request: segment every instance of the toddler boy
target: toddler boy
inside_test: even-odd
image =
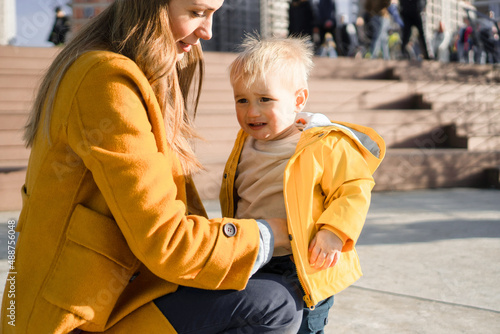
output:
[[[223,217],[262,219],[266,217],[287,218],[292,254],[285,249],[277,253],[260,271],[283,275],[284,279],[296,281],[304,296],[305,305],[303,321],[299,333],[321,333],[328,319],[328,312],[333,303],[333,295],[355,282],[361,275],[360,265],[354,246],[361,232],[369,206],[371,193],[374,183],[372,176],[385,154],[385,141],[371,129],[362,126],[344,123],[332,123],[323,114],[302,113],[309,96],[307,80],[313,65],[311,48],[306,39],[296,37],[261,39],[249,35],[243,44],[243,50],[230,67],[230,79],[233,87],[237,119],[241,127],[231,154],[226,164],[220,197]]]

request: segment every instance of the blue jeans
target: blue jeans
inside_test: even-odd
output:
[[[283,282],[282,276],[268,273],[256,272],[249,281],[246,288],[242,291],[230,290],[223,290],[213,291],[180,286],[177,291],[159,298],[154,301],[156,305],[169,321],[179,334],[189,334],[236,333],[241,334],[260,333],[293,334],[297,333],[302,319],[303,307],[302,295],[299,288],[293,282]]]
[[[382,50],[383,60],[389,60],[390,58],[388,41],[389,35],[388,37],[388,32],[390,28],[390,19],[382,16],[375,16],[371,19],[376,22],[377,29],[373,37],[371,47],[371,58],[373,59],[378,58],[378,54],[380,53],[380,50]]]
[[[312,311],[303,302],[303,310],[301,326],[297,334],[323,334],[325,325],[328,323],[328,313],[334,302],[334,297],[332,296],[318,303]],[[298,277],[295,265],[292,261],[289,256],[283,256],[281,257],[273,257],[269,263],[259,270],[259,272],[263,272],[281,275],[282,282],[288,282],[293,283],[293,286],[300,287],[300,283]],[[301,297],[303,294],[302,288],[300,289]]]

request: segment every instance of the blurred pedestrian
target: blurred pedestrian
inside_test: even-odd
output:
[[[370,43],[370,39],[367,34],[367,29],[368,31],[367,25],[364,18],[360,16],[356,18],[356,20],[355,24],[359,46],[358,50],[355,56],[357,58],[364,58],[365,54],[369,48]]]
[[[422,14],[425,10],[426,4],[426,0],[400,0],[400,12],[404,25],[403,29],[402,44],[402,49],[403,55],[407,58],[411,58],[406,48],[410,39],[412,31],[413,26],[417,28],[418,34],[421,50],[423,54],[424,59],[431,59],[428,51],[426,39],[423,27]]]
[[[444,22],[440,21],[436,31],[435,32],[433,42],[433,51],[436,59],[443,63],[447,63],[450,62],[450,49],[451,35],[445,28]]]
[[[389,40],[390,16],[387,8],[391,5],[389,0],[367,0],[365,4],[365,11],[371,15],[370,24],[373,34],[371,41],[370,50],[372,59],[378,58],[381,51],[384,60],[388,60],[390,59],[388,38]]]
[[[470,21],[468,17],[464,17],[464,26],[461,27],[459,31],[459,37],[457,43],[457,49],[459,62],[464,63],[469,63],[469,61],[473,60],[473,56],[470,60],[469,54],[473,47],[473,29]]]
[[[289,11],[289,28],[288,26],[289,35],[296,36],[307,36],[312,42],[313,28],[314,18],[312,6],[309,0],[292,0],[290,4]]]
[[[356,27],[354,24],[348,21],[347,15],[341,15],[341,23],[339,29],[339,39],[337,47],[340,54],[344,56],[353,57],[355,56],[359,49],[359,42]]]
[[[390,4],[387,9],[388,9],[389,15],[390,13],[392,19],[401,29],[404,27],[404,23],[399,12],[399,1],[397,0],[391,0]]]
[[[70,31],[69,23],[69,19],[66,14],[60,6],[55,8],[55,20],[53,28],[49,36],[48,41],[52,43],[57,46],[58,45],[64,44],[66,39],[66,34]]]
[[[334,41],[333,37],[330,33],[326,33],[325,35],[325,39],[324,43],[320,46],[318,53],[320,57],[337,58],[338,54],[336,48],[337,46]]]
[[[316,32],[319,33],[319,38],[317,46],[318,49],[325,41],[325,34],[330,33],[333,37],[335,41],[336,37],[336,33],[335,33],[337,25],[336,16],[336,5],[334,0],[320,0],[313,6],[316,21],[315,28]]]

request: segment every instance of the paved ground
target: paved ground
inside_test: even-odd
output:
[[[357,247],[364,273],[363,277],[354,285],[337,295],[326,330],[327,334],[340,333],[359,334],[382,333],[493,333],[500,333],[500,190],[460,189],[442,189],[421,191],[374,193],[372,204],[365,227]],[[5,280],[7,266],[7,220],[16,217],[16,212],[0,213],[0,261],[0,280]],[[213,202],[207,202],[210,216],[219,216],[218,205]]]
[[[500,190],[452,189],[450,190],[418,191],[403,193],[375,193],[367,221],[357,247],[365,275],[353,286],[338,294],[334,308],[331,313],[327,333],[500,333]]]

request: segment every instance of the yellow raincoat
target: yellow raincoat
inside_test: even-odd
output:
[[[305,292],[304,299],[308,307],[312,307],[320,301],[341,291],[356,281],[362,274],[355,246],[362,229],[369,207],[374,181],[372,175],[380,164],[385,154],[385,142],[373,129],[357,125],[345,123],[332,123],[331,126],[310,128],[302,133],[295,152],[287,164],[283,179],[285,203],[292,249],[299,279]],[[319,229],[327,229],[339,236],[344,243],[340,260],[333,268],[320,271],[309,266],[308,245]],[[225,168],[220,196],[223,217],[234,217],[238,200],[234,185],[238,162],[247,134],[240,130]]]

